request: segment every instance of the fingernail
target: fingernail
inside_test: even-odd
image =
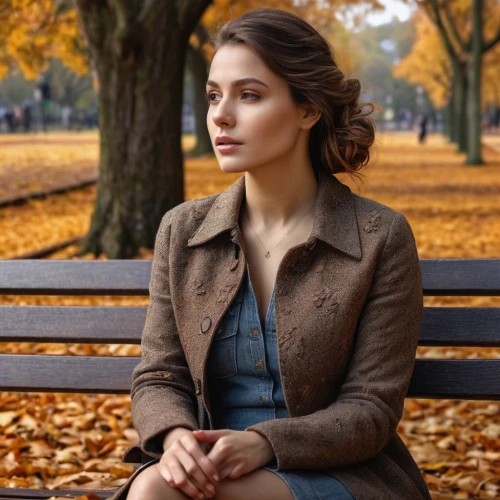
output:
[[[216,473],[213,477],[213,478],[215,481],[219,481],[219,478],[217,474]]]
[[[211,484],[210,483],[207,487],[207,489],[213,493],[215,493],[215,489],[213,485]]]

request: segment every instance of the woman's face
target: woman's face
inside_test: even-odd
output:
[[[225,45],[218,50],[212,61],[206,88],[209,107],[207,114],[207,126],[218,162],[224,172],[242,172],[266,166],[280,165],[292,151],[296,143],[301,127],[303,111],[293,102],[286,81],[271,72],[254,52],[245,45],[241,44],[236,46]],[[242,145],[227,151],[216,145],[216,136],[228,135]],[[262,83],[249,81],[237,84],[238,80],[249,78],[256,79]]]

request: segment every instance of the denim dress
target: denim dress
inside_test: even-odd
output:
[[[247,265],[244,281],[232,303],[220,323],[212,343],[207,363],[207,375],[215,430],[224,428],[241,431],[254,424],[272,419],[289,417],[284,398],[280,377],[275,322],[275,294],[273,289],[264,324],[260,320],[257,304]],[[295,500],[354,500],[354,498],[341,482],[321,470],[296,470],[277,471],[276,459],[263,469],[270,471],[282,478],[292,492]]]

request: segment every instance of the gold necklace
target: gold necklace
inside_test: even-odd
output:
[[[290,231],[297,225],[300,220],[305,217],[305,215],[311,211],[314,206],[315,206],[316,202],[311,206],[311,207],[287,232],[283,237],[275,246],[268,250],[267,251],[257,234],[253,229],[250,222],[247,212],[245,210],[245,215],[250,226],[252,230],[258,239],[262,247],[266,250],[265,257],[268,258],[270,257],[270,250],[273,249],[280,244]]]

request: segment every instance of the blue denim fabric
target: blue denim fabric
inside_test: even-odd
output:
[[[289,417],[281,384],[279,368],[275,321],[275,295],[273,289],[264,324],[260,320],[256,299],[247,266],[247,271],[242,285],[230,307],[222,319],[214,337],[207,364],[207,374],[213,411],[214,425],[216,429],[226,428],[236,430],[242,430],[254,424],[272,419]],[[264,468],[280,476],[290,488],[296,500],[355,500],[341,482],[324,472],[311,470],[302,470],[276,471],[276,461]]]

